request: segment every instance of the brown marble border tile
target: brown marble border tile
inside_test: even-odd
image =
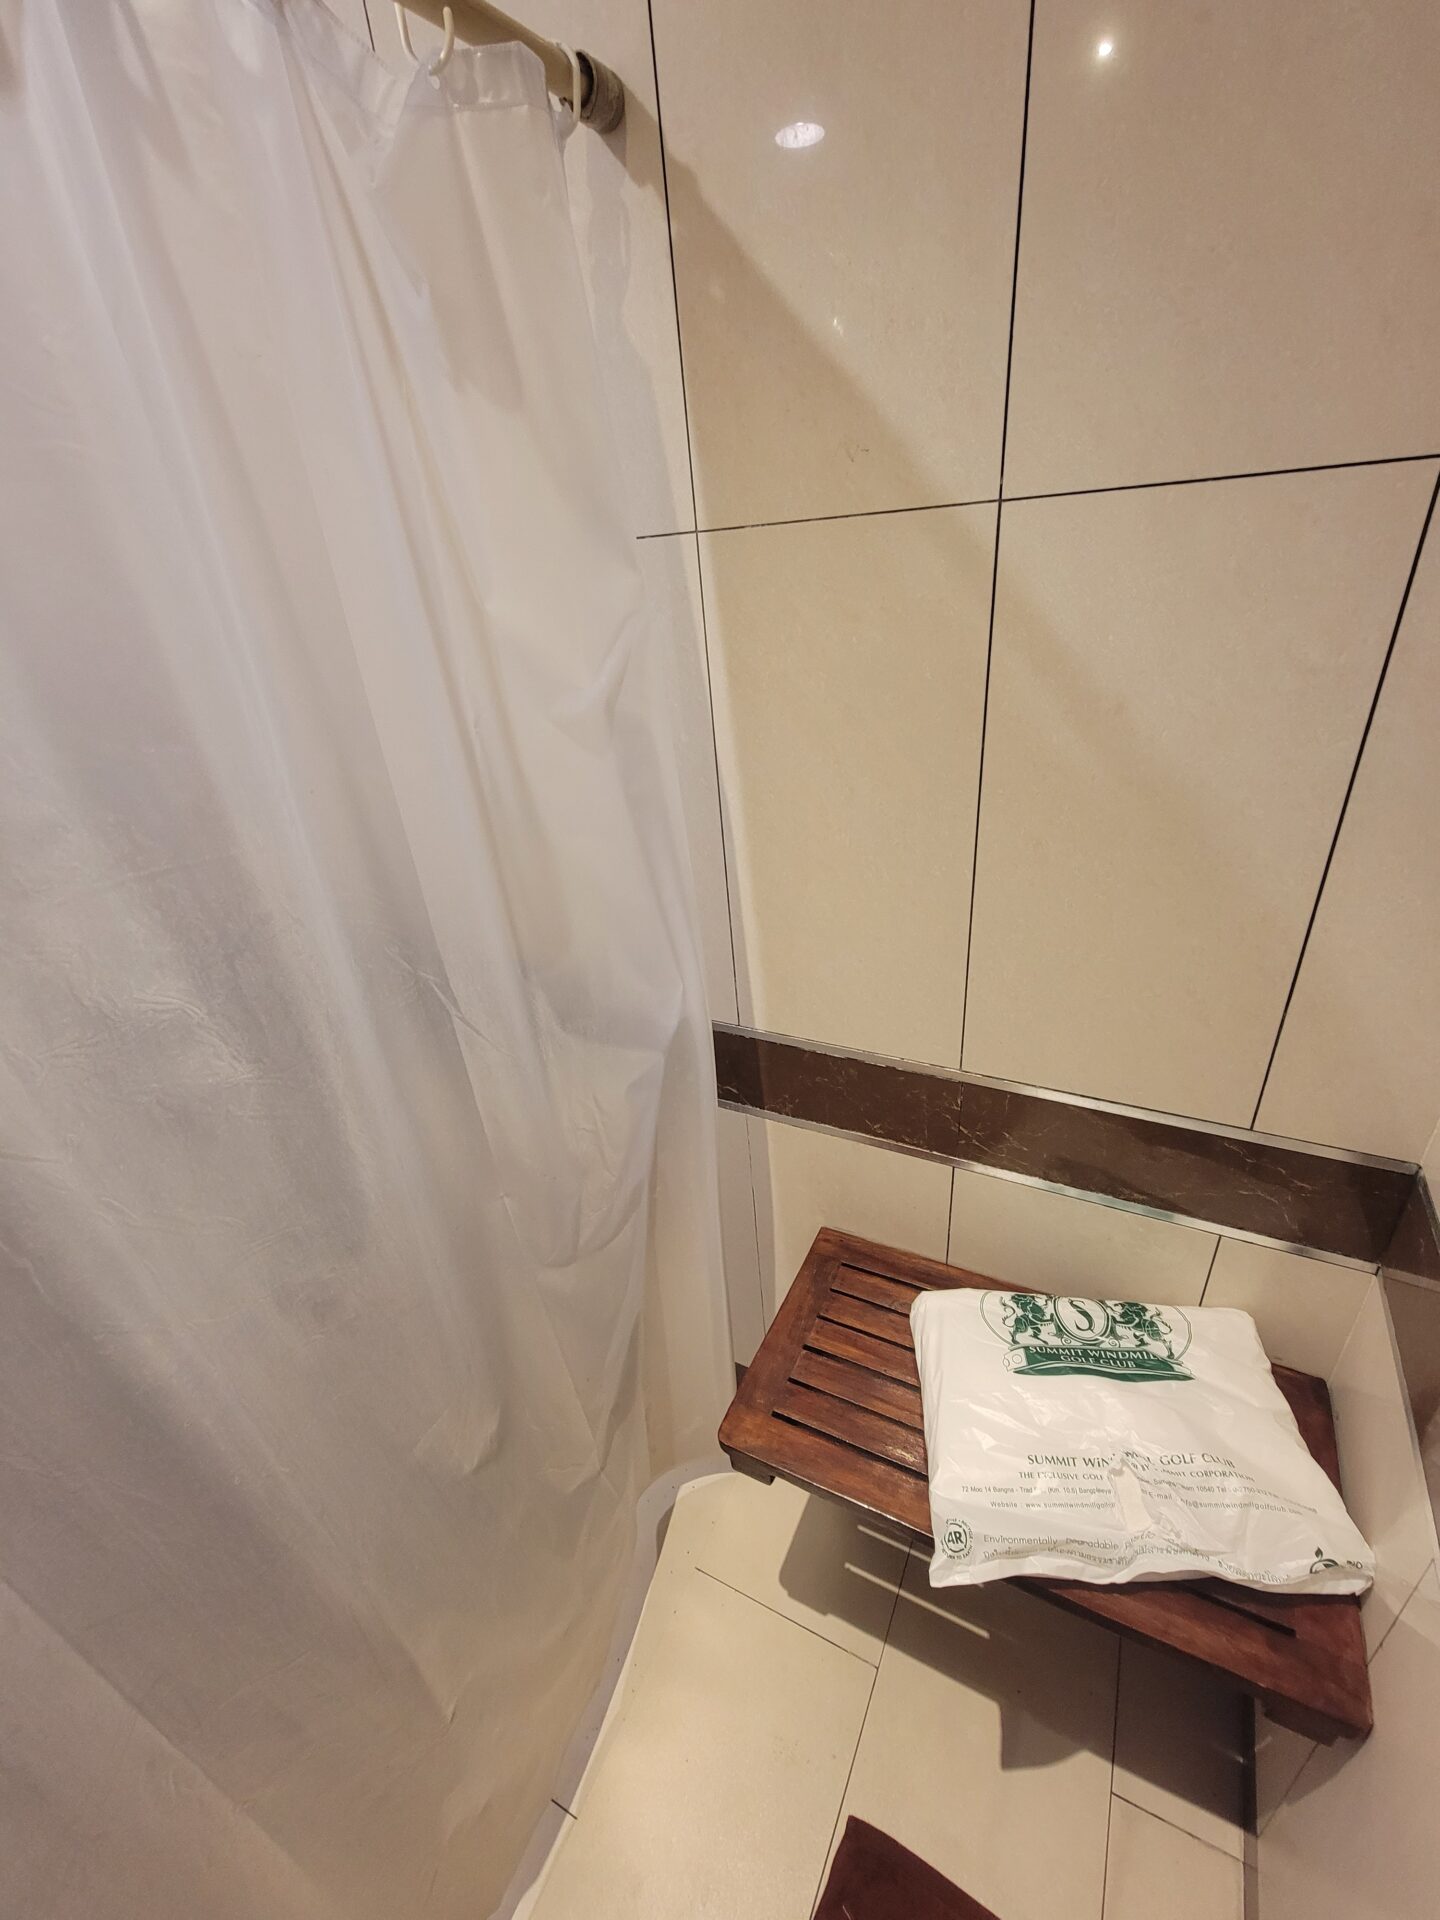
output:
[[[802,1042],[719,1024],[714,1029],[718,1095],[723,1105],[827,1127],[934,1158],[1007,1172],[1163,1213],[1371,1263],[1384,1258],[1416,1189],[1416,1174],[1398,1165],[1344,1158],[1251,1135],[1239,1136],[1152,1116],[1081,1104],[1034,1090],[811,1046]]]

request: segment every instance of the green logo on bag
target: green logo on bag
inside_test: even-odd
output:
[[[982,1315],[990,1329],[1011,1347],[1004,1364],[1012,1371],[1029,1375],[1098,1375],[1113,1379],[1189,1381],[1193,1376],[1177,1364],[1190,1344],[1191,1326],[1183,1314],[1137,1302],[1089,1300],[1074,1297],[989,1293],[982,1298]]]
[[[946,1524],[943,1533],[941,1543],[944,1552],[952,1558],[963,1558],[968,1557],[972,1542],[971,1530],[966,1522],[959,1520],[952,1520]]]

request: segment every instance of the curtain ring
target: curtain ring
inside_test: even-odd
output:
[[[565,54],[570,66],[571,78],[571,105],[573,121],[578,125],[581,120],[581,109],[583,89],[583,76],[578,54],[571,47],[561,45],[561,49]]]
[[[429,72],[432,77],[439,77],[453,56],[456,40],[454,17],[452,8],[446,4],[442,10],[444,37],[440,54],[430,63]]]
[[[455,45],[455,31],[453,11],[447,4],[442,10],[444,37],[440,52],[429,65],[427,71],[433,77],[438,77],[452,58]],[[407,10],[400,0],[394,0],[394,11],[403,48],[409,58],[418,65],[419,61],[412,44],[409,27]]]

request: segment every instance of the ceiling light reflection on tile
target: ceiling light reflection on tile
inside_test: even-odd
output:
[[[1099,40],[1096,46],[1095,52],[1097,61],[1105,61],[1110,59],[1114,52],[1114,41],[1107,37]]]
[[[815,146],[825,137],[824,126],[808,121],[797,121],[779,129],[774,136],[776,144],[783,149],[793,150]]]

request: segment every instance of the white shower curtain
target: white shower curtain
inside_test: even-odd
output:
[[[607,439],[552,118],[537,62],[517,49],[459,50],[442,76],[394,80],[312,0],[0,0],[0,1861],[4,1920],[481,1920],[507,1883],[601,1663],[632,1544],[635,1494],[658,1471],[711,1449],[729,1362],[713,1197],[712,1086],[673,771],[662,737],[663,637],[648,633]]]

